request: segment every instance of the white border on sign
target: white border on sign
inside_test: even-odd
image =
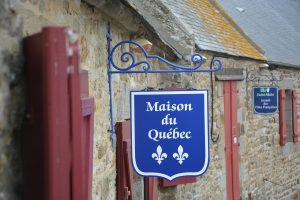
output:
[[[160,91],[132,91],[130,92],[131,104],[130,103],[131,109],[131,142],[132,140],[131,145],[132,163],[134,167],[134,169],[139,175],[144,176],[151,176],[162,177],[170,181],[171,181],[177,178],[187,176],[198,176],[203,174],[208,169],[209,161],[209,131],[208,102],[208,90],[194,90],[184,91],[180,90],[178,91],[174,90],[170,91],[166,90]],[[169,176],[165,174],[153,172],[144,172],[139,169],[136,162],[135,151],[135,130],[134,123],[135,125],[134,106],[134,96],[139,95],[154,95],[152,94],[159,95],[166,95],[171,94],[169,95],[180,94],[203,94],[204,96],[204,119],[206,123],[204,123],[205,135],[205,160],[203,168],[199,171],[195,172],[191,172],[179,173],[172,176]]]
[[[278,106],[279,108],[279,100],[278,102],[279,98],[279,92],[278,94],[279,89],[278,87],[266,86],[253,86],[252,89],[252,105],[254,114],[269,115],[276,113],[278,113],[279,109]],[[271,113],[265,113],[257,112],[254,107],[254,88],[276,88],[277,90],[277,107],[276,111],[275,111]]]

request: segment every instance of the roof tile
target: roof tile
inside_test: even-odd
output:
[[[224,10],[247,34],[254,42],[261,47],[270,63],[300,68],[300,56],[298,55],[300,51],[300,25],[299,21],[300,17],[300,1],[296,0],[242,0],[217,0]],[[236,8],[243,8],[242,12]]]
[[[250,43],[245,37],[236,30],[208,0],[161,0],[175,15],[179,20],[195,37],[195,41],[198,47],[204,50],[208,50],[213,51],[220,52],[237,56],[241,56],[246,57],[263,60],[265,59],[263,55],[253,46]]]

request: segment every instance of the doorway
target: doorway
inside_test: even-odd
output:
[[[237,81],[224,81],[224,114],[225,136],[225,151],[226,173],[226,177],[227,199],[230,200],[240,200],[241,198],[240,192],[239,177],[239,163],[238,159],[239,147],[238,133],[237,122]]]

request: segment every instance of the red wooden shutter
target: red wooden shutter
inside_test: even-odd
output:
[[[292,109],[293,113],[292,117],[293,121],[293,141],[294,143],[298,142],[298,122],[297,105],[297,95],[296,90],[292,90]]]
[[[30,115],[29,127],[24,139],[25,154],[25,199],[32,200],[39,200],[43,199],[48,200],[91,200],[92,176],[92,151],[94,100],[88,96],[88,81],[87,72],[81,72],[79,65],[79,52],[77,42],[67,41],[68,37],[65,28],[53,27],[48,28],[44,28],[41,33],[25,38],[25,46],[26,67],[28,87],[28,107]]]
[[[282,146],[286,144],[286,100],[285,89],[281,89],[279,92],[279,110],[279,119],[280,131],[279,129],[280,137],[280,145]]]
[[[85,199],[84,194],[84,163],[84,154],[82,141],[84,141],[84,137],[81,133],[82,129],[82,108],[80,98],[81,100],[80,93],[80,79],[78,49],[78,43],[72,44],[72,42],[69,46],[68,52],[72,52],[69,58],[69,70],[68,70],[71,74],[69,78],[70,96],[69,94],[70,102],[70,117],[71,121],[72,143],[72,199],[77,200]]]
[[[70,91],[69,100],[71,108],[70,111],[72,142],[72,200],[80,200],[84,199],[88,200],[92,200],[92,174],[93,152],[94,111],[94,97],[89,97],[88,78],[88,71],[80,69],[79,49],[78,42],[73,43],[71,41],[68,46],[69,58],[68,73],[69,71],[69,85]]]
[[[117,146],[117,199],[119,200],[133,200],[132,193],[133,174],[131,164],[130,134],[130,121],[125,121],[127,122],[116,122]]]
[[[125,122],[116,122],[117,146],[117,182],[118,200],[133,200],[133,171],[131,163],[131,153],[130,130],[130,122],[129,120]],[[145,178],[144,185],[145,183],[145,200],[158,200],[157,185],[157,178],[149,177],[151,178]]]
[[[93,97],[89,97],[88,78],[88,71],[86,70],[82,70],[80,74],[81,97],[82,113],[82,128],[81,132],[82,138],[81,144],[83,147],[81,148],[83,152],[81,155],[83,156],[81,160],[82,163],[83,161],[84,167],[83,165],[84,170],[83,179],[83,193],[84,199],[91,200],[92,198],[92,181],[93,159],[93,148],[94,126],[94,99]]]
[[[66,52],[66,37],[64,28],[44,28],[41,33],[25,38],[24,46],[27,76],[28,106],[30,117],[28,130],[24,136],[24,150],[26,153],[25,161],[26,165],[25,174],[25,199],[32,200],[69,200],[71,192],[70,183],[71,164],[70,131],[68,88],[68,76],[67,72],[68,60]]]
[[[69,70],[70,74],[69,79],[71,111],[70,113],[72,137],[72,200],[80,200],[84,199],[88,200],[92,200],[92,174],[93,152],[93,148],[94,110],[94,97],[89,97],[88,78],[88,71],[80,69],[79,52],[79,47],[77,42],[75,43],[70,43],[68,52],[70,52],[69,59]]]

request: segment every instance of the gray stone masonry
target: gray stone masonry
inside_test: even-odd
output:
[[[22,50],[22,38],[40,31],[43,26],[68,26],[78,31],[80,35],[81,67],[89,70],[89,79],[90,95],[95,97],[95,112],[93,166],[93,200],[115,200],[117,196],[116,187],[116,154],[115,147],[111,142],[111,136],[109,112],[109,96],[107,74],[107,23],[111,21],[112,29],[113,44],[131,37],[132,31],[128,30],[120,23],[85,2],[77,0],[1,0],[0,5],[0,200],[16,200],[21,199],[22,191],[22,166],[20,148],[20,139],[22,134],[25,109],[24,101],[24,80]],[[237,110],[240,144],[239,155],[240,190],[243,199],[246,199],[248,192],[252,194],[253,199],[299,199],[300,179],[300,148],[299,143],[288,143],[282,148],[279,144],[279,114],[265,115],[254,114],[252,110],[252,87],[260,85],[277,85],[281,88],[296,88],[299,96],[300,92],[300,71],[293,69],[278,68],[272,71],[264,69],[259,69],[260,63],[255,61],[228,56],[227,58],[221,58],[224,68],[242,68],[245,77],[251,73],[261,79],[253,81],[242,80],[238,82],[238,95]],[[226,199],[226,174],[224,149],[225,145],[224,130],[224,106],[223,81],[215,81],[214,74],[211,81],[209,73],[196,73],[192,75],[188,74],[149,74],[119,75],[113,75],[113,85],[114,117],[115,121],[122,121],[130,117],[129,110],[129,91],[143,89],[148,86],[155,89],[167,87],[198,88],[208,88],[210,96],[214,91],[214,100],[209,97],[210,115],[214,119],[211,123],[212,137],[220,139],[215,143],[210,140],[210,166],[206,173],[197,179],[196,183],[167,188],[159,189],[159,200],[179,200]],[[142,177],[135,175],[135,188],[133,192],[137,200],[141,200],[143,195]],[[199,52],[208,58],[203,68],[209,67],[213,54],[206,52]],[[151,64],[155,69],[167,67],[156,60],[152,60]],[[262,82],[266,78],[272,75],[283,80],[272,82]],[[144,60],[143,55],[137,53],[137,60]],[[300,115],[300,99],[298,99],[297,110]],[[154,44],[157,50],[164,42]],[[191,45],[188,35],[187,40],[181,42]],[[185,63],[181,60],[176,60],[177,63]],[[94,0],[94,2],[103,3],[103,1]],[[285,186],[280,186],[273,183],[279,183]]]

